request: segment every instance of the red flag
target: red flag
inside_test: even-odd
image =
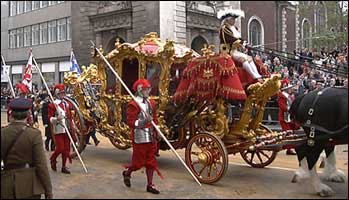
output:
[[[32,54],[30,51],[30,54],[25,70],[22,81],[22,83],[26,85],[31,92],[32,90]]]

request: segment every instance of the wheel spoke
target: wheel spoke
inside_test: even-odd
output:
[[[259,159],[261,164],[263,163],[263,161],[258,151],[256,152],[258,159]]]
[[[255,152],[252,152],[251,154],[251,158],[250,162],[253,163],[253,159],[255,154]]]
[[[212,165],[210,165],[208,169],[208,175],[209,179],[211,177],[210,174],[211,176]]]
[[[199,172],[200,177],[202,173],[207,166],[205,164],[202,169],[199,171]]]
[[[268,160],[271,159],[269,158],[271,157],[262,151],[260,151],[261,154],[268,158]]]

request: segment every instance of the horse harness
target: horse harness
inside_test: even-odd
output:
[[[311,106],[308,111],[308,118],[306,122],[306,126],[310,126],[310,133],[307,140],[307,145],[312,147],[313,146],[315,145],[315,133],[316,127],[315,129],[315,124],[312,123],[313,114],[315,110],[314,109],[315,106],[319,98],[326,90],[330,88],[331,87],[327,87],[318,92]]]
[[[330,133],[333,137],[333,135],[339,133],[348,127],[348,125],[347,125],[336,131],[330,131],[322,127],[312,123],[313,114],[315,110],[314,109],[315,106],[319,98],[326,90],[330,88],[331,87],[327,87],[318,92],[311,106],[308,111],[308,118],[306,121],[306,122],[305,126],[310,127],[310,132],[307,141],[307,145],[313,147],[315,144],[315,131],[316,129],[321,131],[324,132]]]

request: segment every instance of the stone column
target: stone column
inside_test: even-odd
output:
[[[299,9],[298,5],[296,5],[295,24],[296,28],[295,26],[296,38],[295,37],[296,41],[296,49],[297,49],[301,46],[300,35],[300,27],[299,23],[300,25],[299,20],[300,20]]]
[[[285,7],[283,8],[282,9],[282,26],[281,24],[282,28],[281,33],[282,47],[282,51],[286,51],[287,47],[287,32],[286,15],[287,12]]]

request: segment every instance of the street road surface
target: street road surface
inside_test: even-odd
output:
[[[145,170],[140,170],[132,174],[131,183],[131,188],[127,188],[123,183],[122,173],[124,165],[129,163],[132,155],[132,149],[124,150],[118,150],[111,144],[107,138],[97,134],[97,137],[101,142],[96,148],[91,137],[92,145],[88,145],[82,154],[82,158],[88,170],[87,175],[78,159],[74,159],[72,164],[67,164],[73,174],[67,175],[60,172],[61,164],[61,157],[58,157],[57,172],[53,171],[49,168],[52,181],[54,198],[102,199],[109,198],[134,198],[138,199],[143,198],[188,198],[192,199],[211,198],[289,198],[311,199],[319,198],[311,188],[309,183],[304,185],[296,183],[291,183],[294,172],[298,167],[296,156],[285,155],[285,151],[280,151],[276,158],[272,164],[262,169],[252,168],[245,163],[239,154],[233,155],[229,155],[229,166],[226,174],[221,180],[211,185],[203,184],[201,188],[193,179],[175,155],[170,151],[160,151],[161,156],[158,159],[158,165],[161,172],[165,179],[161,180],[154,172],[154,182],[160,191],[160,195],[154,195],[145,191],[146,187],[146,179]],[[342,152],[348,150],[348,145],[341,145],[336,147],[337,157],[337,165],[346,175],[346,179],[345,183],[333,183],[325,182],[334,190],[335,194],[329,198],[342,199],[348,199],[348,156],[347,152]],[[1,125],[6,125],[6,112],[1,112]],[[176,150],[184,160],[184,149]],[[49,165],[49,157],[52,152],[46,152],[48,167]],[[39,117],[41,132],[42,130],[44,140],[43,126]],[[320,175],[322,169],[318,169]]]

